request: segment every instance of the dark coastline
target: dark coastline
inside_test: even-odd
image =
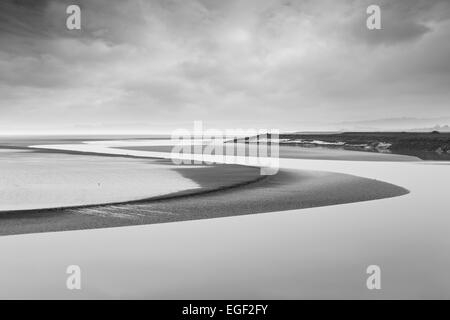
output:
[[[450,132],[435,132],[354,132],[332,133],[302,133],[280,134],[280,139],[302,139],[306,142],[291,145],[307,146],[314,148],[314,144],[306,141],[318,140],[326,142],[335,143],[342,142],[346,144],[342,146],[326,146],[329,148],[369,152],[375,153],[381,152],[418,157],[423,160],[427,160],[450,161]],[[378,150],[377,146],[381,143],[387,143],[392,146]],[[358,145],[365,145],[365,147],[358,147]]]

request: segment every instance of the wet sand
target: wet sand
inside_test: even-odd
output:
[[[44,210],[29,212],[0,214],[0,235],[101,228],[205,219],[316,207],[387,198],[407,194],[407,190],[397,186],[376,180],[336,173],[295,170],[284,170],[273,176],[258,176],[259,172],[256,168],[228,165],[219,165],[197,169],[187,168],[176,169],[179,173],[201,185],[201,189],[189,192],[183,192],[156,200],[146,200],[130,203],[55,210]]]
[[[93,162],[100,165],[94,167],[94,174],[96,170],[113,164],[125,162],[126,166],[122,167],[121,178],[117,180],[117,173],[110,182],[116,189],[129,192],[119,198],[113,195],[118,193],[106,190],[94,191],[111,198],[109,202],[105,201],[90,203],[78,194],[74,195],[80,205],[54,205],[48,210],[40,204],[35,210],[18,210],[0,213],[0,235],[102,228],[143,224],[151,224],[290,210],[341,204],[400,196],[408,193],[407,189],[384,182],[338,173],[297,170],[284,170],[273,176],[260,176],[260,168],[233,164],[217,164],[208,166],[196,165],[187,165],[175,166],[168,158],[172,147],[164,145],[168,140],[124,140],[88,141],[82,144],[51,145],[28,149],[28,154],[16,149],[12,156],[27,161],[48,171],[45,176],[52,174],[58,178],[72,171],[90,178],[89,167]],[[127,175],[127,166],[131,166],[131,172],[145,182],[149,177],[139,177],[140,173],[150,170],[156,163],[167,172],[163,173],[176,173],[189,184],[173,186],[181,191],[158,190],[160,194],[151,194],[162,187],[158,177],[146,182],[154,189],[152,192],[134,188],[124,187],[122,180],[133,186],[133,175]],[[337,153],[329,150],[323,150],[325,156],[335,159],[342,159],[353,155],[356,159],[379,159],[379,155],[347,151]],[[40,190],[42,182],[33,184],[40,193],[36,196],[36,190],[32,189],[30,193],[41,201],[40,197],[55,197],[49,190],[55,186],[51,180],[43,185],[48,189]],[[31,209],[37,205],[26,198],[16,202],[12,208]],[[49,165],[48,159],[64,159],[64,166],[55,172],[55,165]],[[312,155],[296,147],[292,156],[308,158]],[[13,160],[16,173],[7,173],[14,179],[25,170]],[[80,184],[74,184],[69,175],[65,181],[77,188],[68,196],[74,198],[73,193],[79,193]],[[20,182],[24,190],[29,191],[28,183]],[[79,167],[67,166],[70,162],[79,163]],[[391,155],[382,158],[394,160],[398,157]],[[125,148],[115,148],[116,145],[129,145]],[[133,170],[135,163],[140,165],[139,170]],[[140,191],[137,195],[133,195],[133,189]],[[62,187],[58,190],[64,192],[68,188]],[[12,162],[6,156],[3,161]],[[286,157],[286,152],[282,150],[282,156]],[[2,149],[7,156],[8,149]],[[110,177],[111,172],[102,176]],[[149,143],[155,145],[141,146]],[[145,186],[140,180],[139,185]],[[82,186],[86,185],[84,180]]]
[[[0,268],[0,297],[26,299],[32,298],[85,299],[92,298],[115,299],[307,299],[448,299],[450,295],[450,279],[447,275],[450,265],[448,250],[450,243],[448,228],[450,220],[447,208],[449,167],[434,163],[414,162],[361,162],[296,160],[286,159],[281,161],[282,168],[341,172],[348,174],[361,175],[407,187],[412,192],[404,196],[381,200],[271,213],[138,226],[0,237],[0,250],[2,257]],[[65,286],[67,265],[78,264],[83,272],[83,287],[81,291],[67,290]],[[366,268],[372,264],[380,265],[382,272],[382,290],[368,290]]]
[[[338,172],[346,176],[362,176],[373,182],[386,181],[412,190],[408,195],[376,201],[358,202],[341,205],[270,212],[266,214],[231,216],[218,219],[206,219],[126,227],[1,237],[0,298],[48,298],[71,299],[81,298],[228,299],[310,299],[315,298],[366,299],[450,298],[450,280],[446,276],[450,267],[447,206],[449,166],[442,163],[302,160],[282,159],[280,174],[297,170],[312,174],[323,172]],[[80,265],[86,278],[81,292],[68,291],[65,286],[66,267],[71,264]],[[374,292],[366,289],[366,267],[372,264],[380,265],[382,272],[382,290]],[[249,184],[226,192],[251,188]],[[341,188],[335,187],[329,193],[339,192]],[[304,181],[314,181],[314,178],[306,176]],[[217,208],[229,206],[218,202]],[[357,192],[365,187],[360,183]],[[298,192],[295,186],[293,196]],[[383,182],[379,187],[387,187]]]
[[[172,165],[171,161],[164,159],[136,159],[121,157],[103,157],[88,155],[75,155],[59,153],[37,152],[33,150],[5,149],[0,149],[0,212],[6,212],[68,207],[116,203],[166,195],[182,191],[201,188],[198,184],[184,177],[174,170],[177,166]]]

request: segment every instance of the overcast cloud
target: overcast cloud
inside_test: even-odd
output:
[[[188,126],[195,120],[202,120],[210,127],[228,128],[245,127],[278,128],[282,130],[338,129],[339,123],[403,117],[448,119],[450,115],[450,0],[377,0],[365,1],[307,0],[303,1],[261,0],[159,0],[23,1],[1,0],[0,5],[0,132],[27,131],[84,131],[94,130],[159,131]],[[67,4],[79,4],[82,10],[82,31],[68,31],[65,26]],[[371,31],[366,28],[366,7],[371,4],[379,4],[382,10],[382,30]]]

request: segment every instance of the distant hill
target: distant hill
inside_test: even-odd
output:
[[[372,131],[420,131],[420,132],[433,131],[436,126],[442,127],[446,130],[450,130],[445,128],[450,122],[450,116],[441,116],[443,117],[426,118],[404,117],[367,120],[363,121],[345,121],[334,124],[337,126],[343,131],[363,131],[367,132]]]
[[[433,126],[435,127],[427,128],[417,128],[407,131],[414,132],[430,132],[434,131],[445,132],[450,132],[450,126],[448,125],[442,125],[444,126],[438,125]]]

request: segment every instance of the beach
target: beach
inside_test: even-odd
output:
[[[446,187],[450,166],[440,163],[419,163],[328,161],[317,161],[284,159],[280,162],[283,168],[297,168],[359,174],[400,185],[411,191],[408,195],[381,200],[271,213],[128,227],[1,237],[0,246],[2,252],[1,297],[6,298],[112,298],[233,299],[268,299],[333,298],[350,299],[449,298],[450,286],[447,275],[450,263],[446,248],[449,244]],[[80,265],[86,276],[86,286],[79,292],[67,291],[64,286],[65,267],[74,263]],[[367,265],[379,264],[383,271],[382,291],[368,291],[365,285]],[[17,282],[19,273],[21,281]]]
[[[74,207],[136,200],[160,196],[186,190],[199,188],[199,185],[170,169],[171,162],[152,159],[145,160],[139,159],[111,158],[105,159],[97,156],[81,155],[76,156],[59,153],[42,153],[26,150],[2,149],[0,161],[0,187],[2,191],[0,195],[0,212],[22,211],[53,208]]]
[[[446,211],[446,186],[450,172],[450,166],[444,162],[406,161],[376,161],[320,160],[281,158],[279,178],[290,177],[271,186],[261,198],[256,197],[259,183],[270,181],[271,176],[251,184],[227,190],[227,196],[221,200],[220,192],[209,192],[213,210],[201,211],[201,204],[209,201],[196,201],[196,196],[161,202],[153,224],[107,228],[108,224],[96,229],[6,236],[0,238],[0,248],[2,255],[0,298],[82,298],[225,299],[263,299],[336,298],[347,299],[450,298],[450,284],[446,276],[450,263],[446,249],[450,243],[447,227],[450,221]],[[388,195],[376,201],[371,194],[362,202],[342,202],[338,205],[331,199],[334,191],[347,190],[353,195],[377,186]],[[290,191],[286,187],[290,185],[302,195],[321,178],[328,183],[318,183],[323,188],[331,182],[330,190],[321,189],[312,193],[310,207],[292,209],[288,200]],[[86,284],[80,292],[67,291],[64,284],[66,266],[75,263],[81,267],[86,277]],[[382,291],[368,291],[365,285],[367,265],[378,264],[383,270]],[[175,201],[170,209],[175,212],[178,204],[178,217],[198,211],[197,220],[167,223],[154,223],[162,216],[167,216],[163,209],[171,201]],[[263,207],[262,214],[247,214],[242,206],[233,215],[223,216],[220,210],[243,202],[234,200],[237,194],[251,201],[247,208]],[[271,199],[275,199],[278,190],[283,208],[270,207]],[[314,202],[317,194],[330,201],[326,207]],[[135,212],[136,206],[128,210],[117,210],[123,213]],[[202,214],[217,210],[216,216]],[[302,178],[292,180],[292,172]],[[304,198],[299,198],[299,203],[305,205]],[[100,210],[99,216],[109,212]],[[134,152],[120,149],[116,152]]]
[[[120,141],[109,140],[59,145],[33,145],[31,149],[19,150],[4,148],[2,161],[3,189],[0,211],[0,235],[101,228],[143,224],[150,224],[290,210],[371,200],[403,195],[409,192],[404,188],[383,182],[345,174],[300,170],[284,170],[272,176],[261,176],[259,169],[248,165],[227,164],[205,165],[175,165],[170,161],[169,140],[132,140]],[[350,151],[331,151],[328,156],[332,159],[352,156]],[[295,155],[310,158],[309,150],[301,150]],[[391,160],[397,159],[394,155]]]

